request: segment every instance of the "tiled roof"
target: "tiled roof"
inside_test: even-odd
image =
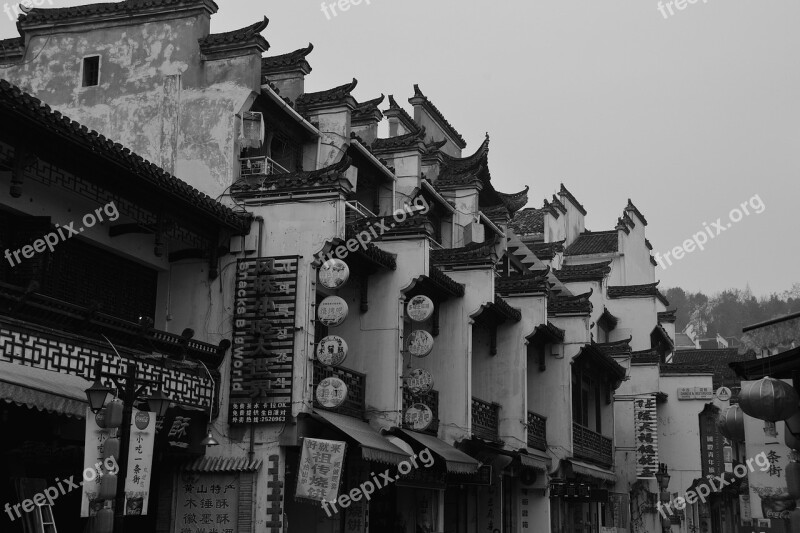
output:
[[[343,180],[347,181],[343,173],[352,165],[352,159],[345,154],[339,162],[324,168],[312,171],[299,171],[288,173],[265,175],[259,176],[255,179],[248,177],[238,180],[231,188],[232,193],[246,195],[250,193],[255,193],[273,190],[281,190],[313,187],[337,184]]]
[[[631,352],[631,360],[632,364],[645,364],[660,363],[662,359],[661,355],[656,349],[651,348],[646,350],[636,351]]]
[[[656,348],[662,347],[669,351],[673,351],[675,347],[673,339],[669,335],[665,328],[659,323],[654,328],[650,333],[651,345]]]
[[[507,208],[509,212],[514,213],[518,211],[528,203],[528,196],[529,186],[525,186],[525,190],[515,193],[504,193],[500,192],[496,193],[500,196],[503,205]]]
[[[261,75],[288,70],[298,67],[305,67],[308,73],[312,70],[308,64],[306,58],[314,49],[313,44],[309,43],[308,47],[299,49],[285,54],[262,58],[261,63]]]
[[[595,343],[594,345],[606,355],[615,356],[628,355],[632,353],[630,343],[632,336],[627,339],[613,342],[601,343]]]
[[[658,312],[657,317],[658,315],[658,321],[664,323],[675,323],[677,319],[676,314],[678,310],[670,310],[662,312]]]
[[[392,95],[389,95],[388,99],[389,103],[389,110],[383,112],[387,116],[391,116],[395,115],[405,127],[410,132],[418,131],[421,127],[414,120],[396,101]]]
[[[383,115],[377,107],[382,103],[385,97],[382,93],[380,97],[357,104],[351,115],[351,122],[357,122],[367,120],[373,118],[378,122]]]
[[[559,294],[549,296],[547,308],[548,316],[567,315],[572,315],[576,314],[583,315],[590,314],[592,310],[592,305],[590,297],[593,291],[591,289],[589,292],[579,295],[571,296],[567,296]]]
[[[565,251],[565,255],[590,255],[597,254],[614,253],[618,252],[618,233],[615,229],[610,231],[594,232],[587,231],[579,235],[577,239],[568,246]]]
[[[403,221],[398,221],[394,215],[390,215],[362,218],[352,223],[353,230],[357,232],[366,229],[371,226],[375,227],[380,233],[378,239],[393,235],[418,235],[422,234],[433,237],[434,233],[434,226],[432,220],[425,214],[417,213],[406,216]],[[380,229],[384,227],[389,229],[386,230]]]
[[[601,350],[597,344],[586,344],[581,349],[576,359],[586,357],[591,357],[593,361],[598,362],[605,371],[613,375],[617,382],[614,387],[615,390],[625,377],[626,373],[625,368],[620,365],[615,359]]]
[[[552,206],[561,212],[561,214],[567,214],[567,209],[565,205],[561,202],[555,194],[553,194],[551,204]]]
[[[159,8],[186,6],[200,6],[210,4],[213,14],[219,9],[212,0],[127,0],[120,2],[112,2],[83,5],[61,8],[35,8],[19,17],[17,24],[21,32],[28,26],[40,24],[66,22],[95,16],[130,15]]]
[[[530,242],[522,238],[523,243],[527,245],[539,260],[550,260],[558,253],[563,253],[564,249],[564,241],[558,241],[550,243],[538,242]]]
[[[470,317],[478,321],[486,321],[494,323],[502,323],[508,320],[518,323],[521,319],[521,310],[512,307],[504,300],[499,296],[495,295],[494,302],[489,302],[485,304],[475,313]]]
[[[660,293],[657,288],[658,282],[653,282],[655,283],[636,285],[618,286],[609,286],[607,289],[607,296],[610,298],[619,298],[642,297],[652,296],[658,298],[665,306],[669,306],[669,302],[664,295]]]
[[[351,82],[327,90],[302,94],[297,98],[296,107],[305,109],[316,105],[343,104],[348,98],[352,98],[351,94],[358,82],[354,77]]]
[[[585,216],[587,215],[587,212],[581,203],[577,201],[577,200],[572,194],[569,190],[568,191],[562,182],[560,188],[559,194],[569,199],[572,204]]]
[[[421,128],[417,131],[402,135],[386,138],[377,138],[372,144],[371,149],[375,151],[392,150],[400,150],[414,148],[424,149],[425,128]]]
[[[646,219],[636,207],[632,202],[630,198],[629,197],[628,202],[628,203],[625,209],[626,211],[629,210],[633,211],[640,219],[645,226],[648,224]]]
[[[239,29],[223,33],[211,34],[204,38],[199,40],[201,53],[208,54],[218,51],[230,49],[231,47],[241,45],[254,45],[262,52],[268,50],[269,45],[265,38],[259,34],[267,27],[269,21],[266,16],[262,20],[244,28]]]
[[[440,141],[433,141],[435,140],[428,141],[425,145],[427,155],[428,154],[433,154],[437,152],[448,142],[444,139]]]
[[[728,365],[732,362],[751,360],[755,360],[755,355],[752,351],[745,354],[739,354],[737,349],[725,348],[720,349],[694,349],[677,351],[673,356],[673,363],[677,363],[699,365],[704,365],[711,368],[714,373],[713,382],[714,389],[724,386],[731,387],[739,387],[741,380],[737,377],[735,371]]]
[[[526,208],[517,212],[513,219],[509,225],[517,234],[521,236],[527,234],[535,233],[540,234],[544,232],[544,210],[533,208]]]
[[[559,280],[563,282],[586,281],[602,281],[611,271],[611,260],[602,262],[576,265],[562,265],[562,268],[553,272]]]
[[[465,293],[465,287],[448,276],[432,263],[434,262],[429,260],[429,276],[421,275],[414,279],[403,291],[406,295],[417,294],[425,294],[445,299],[453,297],[463,297]]]
[[[540,338],[544,342],[554,343],[563,341],[565,337],[565,331],[555,326],[549,321],[547,323],[538,325],[531,334],[526,337],[526,340],[533,342]]]
[[[542,270],[537,273],[528,274],[520,276],[499,277],[495,278],[495,289],[499,294],[506,295],[536,292],[546,292],[550,289],[547,279],[548,270]]]
[[[447,120],[439,110],[421,91],[417,83],[414,85],[415,95],[408,101],[412,104],[415,99],[422,99],[422,105],[437,121],[445,132],[452,137],[457,146],[462,149],[466,147],[466,142],[461,135]]]
[[[660,363],[659,368],[660,374],[691,374],[706,373],[713,374],[712,366],[700,364],[686,364],[664,363]]]
[[[615,329],[619,321],[618,317],[614,316],[604,305],[603,312],[598,319],[598,323],[605,324],[611,330]]]
[[[429,277],[433,283],[451,294],[451,295],[460,297],[464,295],[465,291],[464,285],[457,282],[445,274],[437,267],[431,261],[429,265]]]
[[[455,266],[466,265],[489,264],[495,263],[498,259],[495,249],[496,241],[496,237],[484,243],[474,243],[458,248],[443,249],[430,251],[431,260],[438,265],[450,265]]]
[[[12,38],[0,40],[0,60],[7,61],[14,61],[20,59],[24,56],[24,39],[20,37],[21,38]]]
[[[155,187],[163,193],[166,202],[175,200],[189,204],[217,221],[230,227],[242,230],[248,228],[250,223],[248,217],[244,217],[199,191],[123,146],[53,110],[38,99],[22,91],[5,80],[0,79],[0,114],[20,116],[42,128],[59,134],[69,141],[108,159],[136,176],[149,185]]]
[[[372,243],[368,243],[363,247],[359,247],[357,251],[353,255],[360,256],[373,264],[389,270],[396,270],[396,254],[387,252]],[[339,246],[346,245],[346,240],[339,238],[334,238],[327,242],[322,252],[317,257],[325,256],[329,251],[333,251]],[[347,239],[355,238],[355,233],[350,227],[346,227],[346,234]]]

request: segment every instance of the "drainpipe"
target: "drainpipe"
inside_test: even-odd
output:
[[[264,220],[263,216],[257,216],[254,220],[258,222],[259,226],[257,249],[257,257],[262,257],[263,244]],[[251,423],[250,430],[250,438],[248,456],[249,461],[252,463],[254,455],[255,426],[255,423]]]

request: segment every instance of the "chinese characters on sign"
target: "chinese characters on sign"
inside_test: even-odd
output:
[[[266,423],[286,421],[291,400],[297,277],[297,257],[276,257],[239,260],[237,266],[234,320],[230,413],[229,420],[231,424]]]
[[[332,501],[337,498],[341,479],[346,447],[346,442],[306,438],[303,441],[303,447],[300,461],[296,493],[296,498],[303,498],[320,502],[325,501]]]
[[[712,387],[679,387],[677,390],[677,394],[678,400],[688,400],[711,399],[715,396]]]
[[[654,479],[658,466],[658,461],[656,400],[654,396],[638,397],[634,400],[634,427],[636,455],[637,478]]]
[[[179,481],[178,485],[175,516],[175,533],[209,533],[213,531],[219,533],[233,533],[238,531],[238,504],[240,484],[238,475],[230,474],[225,475],[220,474],[211,476],[191,476],[185,477]]]
[[[86,412],[84,455],[84,469],[95,469],[94,465],[103,461],[103,446],[109,435],[109,430],[103,429],[98,421],[105,414],[102,409],[96,416],[87,405]],[[80,517],[95,516],[98,510],[103,507],[102,501],[97,501],[101,479],[98,475],[93,481],[84,481],[82,487],[82,495]]]
[[[317,385],[316,393],[316,397],[319,404],[326,408],[335,408],[341,405],[347,399],[348,389],[346,384],[341,379],[334,377],[326,378]]]
[[[147,515],[153,454],[155,436],[156,412],[138,411],[134,407],[131,422],[127,472],[125,486],[125,502],[124,515]]]
[[[433,414],[431,409],[426,405],[422,403],[415,403],[406,409],[403,419],[408,428],[418,431],[424,431],[429,427],[433,420]]]
[[[493,475],[492,484],[486,487],[481,486],[477,488],[478,496],[478,505],[477,518],[478,524],[477,531],[491,533],[498,533],[502,532],[503,513],[502,500],[502,484],[498,482],[498,477]]]
[[[699,416],[700,424],[701,470],[704,477],[710,474],[717,475],[721,474],[724,470],[724,440],[716,428],[716,414],[709,409],[705,409]]]

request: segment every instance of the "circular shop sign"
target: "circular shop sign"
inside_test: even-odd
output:
[[[409,334],[407,344],[407,351],[413,356],[422,358],[427,356],[432,350],[434,343],[433,336],[428,332],[424,330],[414,330]]]
[[[343,323],[348,314],[348,306],[343,298],[336,296],[328,296],[318,305],[318,319],[326,326],[337,326]]]
[[[327,408],[334,408],[339,406],[346,400],[348,392],[346,384],[340,379],[335,377],[325,379],[318,384],[316,391],[316,398],[320,405]]]
[[[140,411],[135,414],[134,423],[138,430],[142,430],[146,429],[150,422],[150,416],[149,412],[145,411]]]
[[[348,346],[345,340],[339,336],[331,335],[323,338],[318,345],[317,350],[317,359],[323,364],[329,366],[337,366],[345,361],[348,351]]]
[[[433,378],[430,372],[424,369],[416,368],[411,371],[406,379],[406,386],[411,393],[415,395],[427,393],[433,388]]]
[[[319,271],[319,279],[321,284],[328,289],[337,289],[342,286],[348,281],[350,273],[349,266],[342,260],[334,258],[324,262]]]
[[[422,322],[430,318],[434,310],[434,305],[431,299],[423,295],[419,295],[412,298],[407,305],[407,313],[411,320],[417,322]]]
[[[426,405],[422,403],[414,403],[405,411],[403,419],[408,428],[419,431],[423,431],[429,427],[433,420],[433,414],[430,408]]]
[[[731,389],[723,386],[716,390],[715,394],[716,398],[720,401],[727,401],[731,399],[732,393]]]

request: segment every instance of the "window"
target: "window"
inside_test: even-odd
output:
[[[82,75],[82,87],[97,86],[99,83],[100,56],[91,56],[83,58]]]

